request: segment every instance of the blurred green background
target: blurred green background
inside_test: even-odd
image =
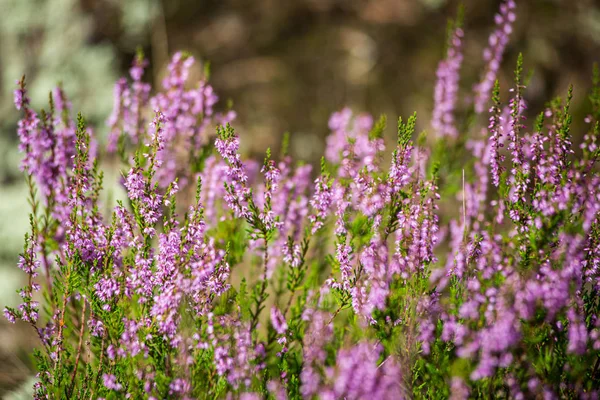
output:
[[[13,109],[12,96],[16,80],[26,73],[34,108],[44,107],[49,91],[60,81],[72,102],[74,111],[82,111],[102,139],[106,134],[104,123],[112,107],[112,83],[125,73],[139,46],[152,61],[147,80],[160,83],[171,53],[186,49],[200,61],[211,63],[211,81],[222,101],[231,100],[238,116],[235,126],[241,134],[244,151],[250,155],[262,154],[267,147],[278,147],[282,132],[291,131],[291,154],[314,163],[322,155],[329,115],[345,105],[375,114],[386,113],[391,119],[417,111],[420,118],[418,129],[428,129],[437,63],[443,55],[447,21],[455,15],[459,2],[437,0],[0,0],[0,305],[14,305],[18,299],[14,291],[24,279],[15,266],[27,225],[28,208],[17,148],[16,122],[20,114]],[[504,60],[501,81],[508,88],[518,51],[525,54],[525,70],[534,71],[525,96],[535,114],[550,97],[565,93],[570,82],[575,85],[574,113],[583,119],[592,66],[600,57],[600,5],[594,0],[517,0],[517,22]],[[27,397],[31,373],[27,351],[35,342],[30,327],[10,324],[0,320],[0,396],[7,398]],[[483,66],[482,55],[499,1],[465,0],[465,38],[461,90],[468,95]],[[196,63],[198,77],[203,65]]]

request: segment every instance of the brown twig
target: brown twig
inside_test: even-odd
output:
[[[306,263],[305,258],[312,238],[312,234],[308,233],[303,242],[301,258],[301,264],[296,268],[303,273],[306,267]],[[284,311],[283,312],[283,316],[285,317],[291,306],[294,297],[296,292],[300,286],[299,284],[303,281],[299,281],[296,285],[296,281],[291,291]]]
[[[93,400],[96,387],[98,386],[98,381],[103,369],[103,360],[105,343],[106,335],[105,333],[102,338],[100,356],[98,367],[98,370],[96,378],[96,385],[93,386],[91,392],[90,396],[90,400]]]
[[[49,295],[54,307],[54,299],[52,287],[50,268],[50,265],[47,257],[48,257],[46,249],[45,240],[46,239],[42,239],[41,243],[42,253],[42,261],[46,275],[46,282]]]
[[[253,316],[250,326],[250,330],[251,332],[255,330],[258,324],[260,314],[262,305],[266,298],[266,291],[268,284],[267,272],[268,266],[268,244],[265,238],[265,246],[263,258],[264,258],[264,267],[261,285],[259,296],[256,306],[256,312]]]
[[[75,380],[81,356],[81,351],[82,347],[85,324],[85,320],[86,306],[87,304],[84,297],[83,302],[80,324],[79,340],[77,350],[75,364],[74,369],[72,374],[70,387],[68,391],[68,397],[70,397],[73,391],[75,384]]]
[[[296,288],[293,288],[293,289],[290,293],[286,306],[283,312],[283,316],[285,317],[291,306],[296,290]]]
[[[339,306],[337,310],[336,310],[327,324],[327,325],[331,324],[337,315],[341,312],[344,307],[344,303],[343,305]]]
[[[59,328],[57,339],[57,344],[58,348],[57,351],[58,355],[55,364],[55,369],[57,369],[60,363],[61,359],[62,351],[61,351],[63,335],[63,329],[65,322],[64,320],[65,316],[67,303],[69,295],[67,290],[63,296],[63,301],[61,310],[61,314],[60,318],[58,322]],[[66,276],[65,282],[68,282],[70,275],[70,269]]]

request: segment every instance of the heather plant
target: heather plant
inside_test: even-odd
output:
[[[438,66],[431,129],[416,136],[416,115],[398,119],[396,139],[388,152],[384,137],[387,120],[344,109],[331,115],[325,153],[318,171],[289,157],[287,138],[277,156],[268,149],[262,164],[242,159],[233,110],[221,107],[209,81],[188,82],[192,56],[176,53],[161,89],[154,90],[142,80],[146,62],[142,54],[134,60],[129,77],[117,81],[106,152],[79,114],[73,121],[70,106],[61,89],[51,93],[49,111],[36,112],[30,107],[24,78],[15,92],[15,105],[24,113],[19,125],[24,172],[30,188],[31,226],[18,265],[28,277],[18,307],[4,309],[8,320],[29,323],[38,334],[36,398],[314,398],[331,399],[468,398],[597,398],[600,390],[600,321],[598,317],[598,275],[600,264],[600,175],[598,171],[600,120],[600,73],[595,69],[587,126],[579,149],[573,145],[570,108],[574,90],[548,103],[531,126],[526,125],[527,105],[522,56],[518,57],[513,88],[502,91],[496,77],[515,16],[513,0],[503,2],[484,56],[485,64],[480,82],[465,96],[472,100],[463,110],[459,82],[464,32],[459,22],[451,24],[446,56]],[[111,204],[103,195],[102,158],[118,158],[123,165],[121,183],[128,199]]]

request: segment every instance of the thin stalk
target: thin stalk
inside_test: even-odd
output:
[[[83,302],[81,314],[80,325],[79,340],[77,349],[74,369],[72,374],[70,387],[68,391],[68,397],[70,397],[72,393],[75,386],[75,381],[81,356],[81,352],[82,348],[84,332],[85,328],[85,316],[87,303],[84,298]]]
[[[251,332],[255,330],[258,324],[262,305],[266,299],[266,291],[268,284],[267,276],[268,260],[268,244],[267,237],[266,233],[264,234],[265,246],[263,256],[264,260],[264,264],[262,280],[258,299],[256,305],[256,310],[254,314],[250,326],[250,330]]]
[[[90,400],[94,399],[95,390],[97,387],[99,383],[99,379],[102,373],[103,367],[103,363],[104,353],[106,334],[102,337],[99,365],[98,370],[96,378],[96,385],[92,388],[90,396]]]

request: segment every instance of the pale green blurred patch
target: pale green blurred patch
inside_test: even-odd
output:
[[[24,235],[28,228],[29,205],[26,201],[28,192],[25,184],[20,182],[12,185],[0,186],[0,309],[3,309],[5,305],[18,306],[20,298],[15,291],[26,283],[26,275],[17,268],[18,255],[23,249],[23,241]],[[0,315],[0,370],[0,397],[7,399],[23,399],[32,397],[31,388],[33,382],[20,383],[31,374],[27,356],[25,352],[30,348],[33,342],[33,330],[25,324],[10,324]],[[22,384],[23,391],[13,394],[3,393],[8,388],[13,388]]]
[[[32,377],[27,380],[17,389],[9,393],[4,396],[4,400],[30,400],[33,396],[33,386],[37,379]]]
[[[13,184],[15,185],[5,186],[0,188],[0,304],[14,304],[17,297],[15,290],[19,287],[23,280],[24,276],[16,266],[18,255],[22,251],[24,234],[28,231],[28,224],[29,206],[26,201],[27,197],[27,189],[25,183]]]
[[[16,124],[22,113],[14,109],[12,92],[15,88],[15,81],[25,74],[27,78],[27,86],[33,107],[37,110],[48,107],[48,95],[53,88],[60,84],[72,103],[73,113],[81,111],[94,128],[95,134],[102,138],[105,133],[104,123],[112,108],[112,95],[114,82],[121,73],[117,61],[118,49],[107,39],[98,40],[94,14],[83,8],[85,4],[78,0],[2,0],[0,19],[0,305],[16,303],[14,290],[19,287],[22,277],[16,267],[16,262],[23,243],[23,236],[28,227],[29,206],[23,176],[18,167],[22,156],[17,149]],[[125,2],[111,1],[112,6],[120,13],[124,33],[120,41],[130,43],[129,48],[143,43],[151,19],[157,12],[156,2],[152,0],[133,0]]]
[[[34,107],[46,107],[49,91],[60,82],[71,99],[76,99],[77,110],[83,110],[90,119],[103,119],[110,112],[111,106],[112,87],[117,76],[114,62],[116,53],[109,43],[90,43],[92,19],[81,12],[78,0],[27,1],[13,0],[3,0],[2,13],[0,20],[0,43],[2,66],[2,98],[0,106],[0,115],[4,116],[10,114],[10,120],[14,120],[18,113],[12,109],[12,93],[15,81],[25,74],[28,78],[28,85]]]

